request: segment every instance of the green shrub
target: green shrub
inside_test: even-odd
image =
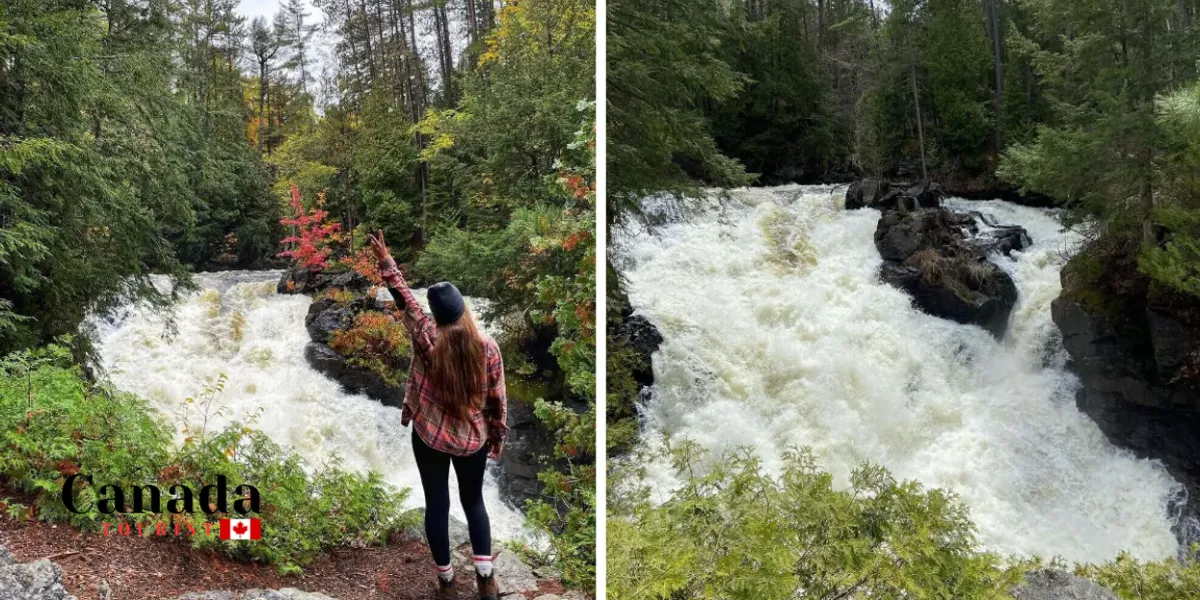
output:
[[[555,459],[566,467],[543,469],[538,476],[544,487],[544,499],[528,502],[527,507],[527,522],[535,528],[550,535],[551,558],[561,570],[563,583],[571,587],[581,589],[593,589],[595,584],[596,541],[595,434],[595,405],[589,401],[586,410],[580,413],[556,403],[538,399],[535,410],[537,415],[556,436]]]
[[[353,324],[349,329],[336,331],[330,338],[330,346],[336,351],[347,358],[350,364],[369,369],[390,385],[398,387],[404,384],[411,348],[411,344],[404,326],[396,320],[381,312],[375,311],[367,311],[356,316]]]
[[[187,538],[195,547],[210,548],[230,556],[273,563],[286,572],[294,572],[327,548],[384,542],[392,531],[411,525],[401,511],[408,491],[395,492],[375,473],[360,475],[343,470],[337,460],[310,470],[299,456],[280,447],[258,431],[237,422],[216,433],[207,431],[207,418],[212,416],[213,398],[222,391],[223,379],[211,384],[199,400],[189,399],[184,410],[183,443],[176,448],[167,423],[140,398],[102,385],[88,385],[65,347],[53,345],[40,350],[9,355],[0,362],[0,484],[32,497],[31,514],[41,520],[67,522],[87,530],[99,530],[104,522],[126,521],[132,525],[193,527],[202,534]],[[222,474],[228,480],[230,507],[235,499],[234,488],[244,482],[257,487],[262,498],[262,541],[253,543],[222,542],[215,534],[219,518],[240,515],[206,514],[196,504],[196,513],[173,515],[165,512],[171,484],[182,483],[196,491]],[[133,485],[155,484],[163,491],[164,513],[131,513],[119,516],[101,514],[94,503],[98,493],[92,486],[76,483],[76,507],[89,509],[82,514],[69,512],[61,499],[66,477],[76,472],[91,475],[95,485],[118,484],[128,496]],[[9,500],[9,514],[28,514],[20,504]],[[205,522],[213,523],[213,536],[203,535]],[[192,419],[193,410],[199,410],[199,422]]]
[[[964,507],[955,497],[940,490],[925,490],[913,482],[897,482],[882,468],[866,464],[854,473],[850,490],[835,490],[831,475],[820,471],[808,451],[788,452],[781,477],[769,476],[746,450],[700,467],[706,456],[686,441],[672,452],[673,466],[682,483],[663,504],[651,504],[645,491],[628,494],[613,506],[608,521],[608,597],[614,600],[703,599],[872,598],[876,599],[933,598],[962,600],[1007,598],[1005,591],[1020,578],[1017,570],[1004,567],[996,556],[977,551],[973,529]]]
[[[1111,562],[1100,566],[1085,565],[1076,568],[1077,574],[1095,581],[1112,590],[1123,600],[1187,600],[1200,598],[1200,563],[1193,559],[1183,563],[1173,560],[1145,563],[1123,555]],[[1200,548],[1193,547],[1192,555],[1196,556]]]

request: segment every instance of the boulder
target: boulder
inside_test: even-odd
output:
[[[1018,291],[1011,277],[997,266],[987,261],[983,252],[968,241],[968,236],[978,228],[972,217],[940,208],[924,208],[913,210],[894,210],[885,212],[879,221],[874,237],[877,249],[884,260],[880,270],[880,277],[884,282],[904,290],[913,296],[914,302],[924,312],[961,323],[978,325],[999,338],[1003,337],[1011,311],[1018,297]]]
[[[296,294],[311,293],[311,288],[315,283],[317,275],[306,268],[296,268],[283,271],[277,286],[277,293],[282,294]]]
[[[654,380],[652,365],[652,355],[656,352],[663,341],[662,335],[648,319],[641,315],[633,315],[626,318],[618,327],[616,331],[617,336],[625,341],[630,348],[638,355],[642,366],[633,372],[634,379],[642,386],[648,386],[653,384]]]
[[[363,291],[370,287],[371,283],[366,277],[355,271],[348,269],[332,271],[315,272],[306,268],[293,268],[283,272],[277,287],[277,293],[284,294],[313,294],[332,287],[336,287],[358,291]]]
[[[845,209],[850,210],[872,207],[889,191],[889,184],[887,180],[875,178],[864,178],[864,179],[851,183],[847,190],[845,201]]]
[[[527,500],[541,498],[543,486],[537,477],[539,472],[546,467],[547,461],[553,456],[554,436],[534,413],[532,399],[512,396],[509,400],[508,421],[509,434],[500,461],[500,473],[498,481],[502,497],[516,507],[523,508]]]
[[[351,307],[329,298],[324,298],[313,302],[309,307],[305,320],[305,326],[311,340],[323,344],[328,343],[330,338],[335,331],[349,328],[353,323],[356,314]]]
[[[514,593],[537,592],[539,587],[537,578],[534,574],[532,569],[513,553],[509,551],[502,551],[494,559],[493,568],[503,593]]]
[[[27,563],[18,563],[6,549],[0,546],[0,598],[7,600],[76,600],[75,596],[68,594],[62,583],[62,571],[59,566],[45,559]]]
[[[930,181],[923,181],[910,186],[905,191],[905,195],[915,199],[919,207],[926,208],[940,207],[943,199],[948,195],[940,184]]]
[[[919,250],[927,248],[953,250],[978,257],[978,252],[969,252],[963,243],[976,226],[972,217],[942,209],[922,209],[910,211],[886,211],[879,221],[874,236],[875,244],[882,258],[893,261],[904,261]]]
[[[947,195],[942,186],[935,182],[924,181],[913,184],[902,182],[892,182],[877,178],[865,178],[851,184],[846,191],[845,208],[849,210],[864,208],[872,208],[883,211],[892,210],[910,210],[918,208],[929,208],[941,206],[941,202]]]
[[[1110,590],[1096,583],[1060,570],[1042,569],[1026,573],[1024,582],[1012,590],[1013,597],[1017,600],[1118,600],[1117,596]]]
[[[931,279],[919,269],[900,263],[885,261],[880,270],[880,277],[884,282],[907,292],[913,297],[914,304],[924,312],[961,323],[980,326],[998,339],[1003,337],[1011,311],[1018,297],[1018,291],[1010,276],[999,268],[985,262],[978,263],[986,273],[985,278],[976,285],[972,286],[969,279]]]
[[[1023,250],[1031,245],[1031,241],[1026,230],[1019,226],[999,226],[981,233],[969,242],[985,255],[994,254],[1002,254],[1009,257],[1013,250]]]
[[[367,368],[351,364],[342,356],[324,343],[314,341],[307,344],[304,352],[306,360],[313,368],[341,384],[342,388],[349,393],[361,393],[388,406],[401,407],[403,402],[404,388],[403,384],[396,386],[391,385],[378,375]],[[398,371],[407,372],[407,365],[398,366]]]

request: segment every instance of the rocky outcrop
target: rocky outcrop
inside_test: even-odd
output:
[[[45,559],[27,563],[18,563],[5,547],[0,546],[0,598],[7,600],[76,600],[75,596],[68,594],[62,583],[62,571],[59,566]]]
[[[970,243],[971,234],[978,229],[973,218],[941,208],[921,208],[913,210],[890,210],[885,212],[878,223],[874,238],[876,247],[884,261],[879,272],[882,280],[909,293],[918,307],[929,314],[961,323],[978,325],[999,338],[1003,337],[1011,311],[1018,297],[1017,287],[1009,275],[987,259],[981,244]]]
[[[307,362],[316,370],[336,381],[349,393],[361,393],[388,406],[401,407],[403,403],[404,386],[391,384],[370,369],[353,364],[329,346],[318,342],[310,342],[305,347],[304,353]],[[406,372],[407,364],[399,368],[399,372]]]
[[[354,270],[324,271],[315,272],[305,268],[294,268],[284,271],[277,286],[277,293],[284,294],[313,294],[331,288],[339,288],[362,291],[370,287],[370,281],[365,277]]]
[[[878,178],[865,178],[851,184],[847,190],[845,201],[845,209],[872,208],[883,211],[890,210],[938,207],[947,194],[938,183],[929,181],[915,182],[893,182]]]
[[[331,298],[319,298],[311,304],[305,318],[306,329],[312,341],[305,348],[305,357],[310,366],[339,383],[348,393],[361,393],[388,406],[401,407],[403,402],[404,384],[408,367],[407,362],[396,366],[399,384],[390,383],[372,370],[352,362],[329,346],[329,341],[335,332],[349,328],[353,323],[356,316],[366,311],[377,308],[375,298],[359,297],[347,302],[340,302]]]
[[[545,469],[554,451],[554,436],[534,413],[533,398],[523,398],[519,391],[509,390],[508,421],[509,434],[500,461],[499,485],[502,496],[506,501],[519,508],[524,508],[527,500],[541,498],[543,486],[538,479],[538,473]]]
[[[1155,303],[1141,306],[1125,306],[1108,315],[1079,300],[1077,292],[1082,286],[1073,259],[1062,272],[1064,293],[1052,303],[1052,318],[1062,334],[1063,343],[1081,383],[1076,398],[1077,407],[1092,418],[1110,441],[1143,457],[1160,460],[1187,489],[1189,505],[1183,509],[1190,515],[1200,515],[1200,347],[1200,324],[1188,317],[1190,311],[1180,302],[1173,306]]]
[[[652,364],[652,357],[664,340],[662,335],[648,319],[641,315],[632,315],[625,318],[616,328],[616,337],[634,351],[639,358],[639,366],[633,370],[633,377],[642,386],[653,385],[654,379]]]
[[[1017,600],[1118,600],[1117,596],[1110,590],[1091,581],[1060,570],[1042,569],[1026,573],[1024,582],[1012,590],[1012,596]]]

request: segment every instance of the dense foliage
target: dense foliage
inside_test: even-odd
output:
[[[670,462],[679,484],[663,502],[649,502],[649,492],[638,485],[642,469],[620,470],[613,484],[625,490],[611,504],[608,525],[608,595],[616,600],[663,600],[682,597],[711,599],[864,598],[931,598],[963,600],[1007,600],[1027,569],[1044,567],[1063,568],[1061,563],[1046,565],[1041,560],[1008,561],[979,549],[967,511],[958,499],[939,490],[927,490],[913,482],[897,482],[881,467],[866,464],[853,473],[848,489],[835,486],[831,475],[821,470],[807,450],[787,453],[780,475],[768,474],[748,450],[711,458],[685,440],[670,451]],[[1194,597],[1200,589],[1200,563],[1168,561],[1145,563],[1124,556],[1104,565],[1076,565],[1076,573],[1110,588],[1123,600],[1180,600]],[[627,460],[625,469],[637,464]]]
[[[36,351],[10,354],[0,360],[0,483],[19,498],[2,501],[8,516],[68,522],[91,531],[125,522],[150,534],[162,523],[172,533],[177,523],[193,546],[213,549],[230,556],[272,562],[285,572],[295,571],[325,549],[356,543],[383,543],[394,530],[414,524],[401,510],[406,492],[396,493],[376,474],[357,475],[341,469],[335,456],[326,464],[309,468],[300,457],[278,446],[248,424],[235,424],[215,432],[205,427],[215,398],[222,393],[222,381],[210,382],[196,398],[189,398],[180,411],[180,423],[167,423],[138,397],[85,381],[66,347],[51,345]],[[221,541],[215,532],[220,518],[234,515],[196,511],[175,515],[150,513],[102,514],[96,505],[97,496],[110,497],[97,486],[115,484],[131,495],[134,486],[158,485],[166,503],[169,486],[183,484],[196,491],[224,475],[229,482],[229,506],[239,497],[234,488],[243,483],[253,483],[262,495],[263,541],[252,545]],[[90,507],[82,515],[68,511],[61,498],[65,479],[75,473],[91,475],[95,486],[76,484],[76,508]],[[184,441],[177,445],[171,429],[183,431]],[[206,521],[214,530],[206,536]],[[189,525],[198,535],[187,536]]]
[[[75,0],[16,0],[0,7],[0,351],[29,346],[73,331],[89,309],[104,310],[132,295],[161,303],[169,300],[148,283],[147,275],[157,271],[182,280],[186,265],[219,261],[245,264],[274,253],[279,205],[268,193],[269,174],[242,134],[246,118],[237,60],[241,42],[225,2],[118,1],[98,3]]]

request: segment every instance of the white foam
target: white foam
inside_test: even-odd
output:
[[[1059,271],[1075,238],[1063,232],[1051,212],[999,202],[950,201],[952,209],[987,212],[999,223],[1024,225],[1034,244],[1011,259],[995,258],[1014,278],[1021,294],[1006,339],[999,343],[981,329],[932,317],[912,308],[907,294],[877,281],[880,259],[872,241],[879,214],[873,210],[843,211],[837,205],[843,190],[810,185],[735,190],[723,205],[654,228],[628,225],[614,233],[614,256],[626,279],[632,305],[661,329],[665,341],[653,359],[656,384],[644,408],[646,440],[669,434],[686,437],[715,452],[751,446],[769,468],[779,470],[781,454],[790,446],[810,446],[843,487],[853,467],[867,460],[885,465],[897,477],[952,490],[964,498],[985,547],[1006,554],[1060,556],[1073,561],[1107,561],[1124,549],[1145,560],[1173,556],[1177,549],[1167,504],[1182,491],[1161,466],[1113,447],[1073,402],[1078,381],[1064,369],[1065,355],[1050,316],[1050,303],[1060,292]],[[674,485],[664,465],[650,469],[660,493]]]
[[[337,455],[347,468],[360,472],[374,470],[382,473],[386,481],[397,488],[410,488],[409,506],[424,506],[419,476],[412,455],[409,428],[400,425],[400,411],[360,395],[343,393],[338,384],[309,367],[302,353],[309,340],[303,321],[311,300],[307,296],[275,294],[279,271],[203,273],[195,277],[201,289],[184,300],[174,311],[178,334],[167,335],[162,318],[138,307],[128,307],[112,321],[94,320],[98,335],[98,349],[107,373],[117,388],[141,395],[174,424],[179,424],[186,397],[199,397],[204,383],[224,374],[228,379],[214,406],[222,412],[210,420],[210,430],[257,415],[254,426],[275,441],[293,449],[315,466]],[[494,477],[490,475],[484,490],[494,537],[507,540],[530,539],[520,513],[502,503]],[[244,321],[240,342],[234,334],[234,322],[238,315]],[[451,503],[454,516],[465,520],[457,501]],[[451,470],[451,498],[457,498],[457,483]],[[474,309],[483,307],[480,300],[469,300]],[[191,423],[199,422],[194,408]]]

